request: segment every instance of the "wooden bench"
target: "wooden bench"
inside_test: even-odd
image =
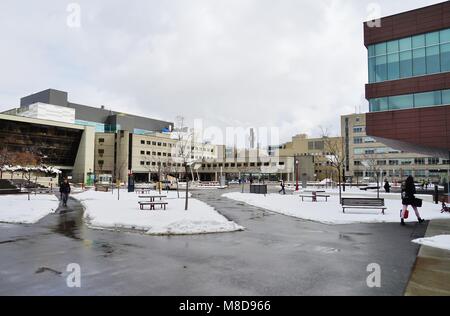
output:
[[[160,205],[162,210],[163,209],[163,207],[165,211],[168,204],[167,202],[153,202],[147,201],[149,202],[141,201],[139,203],[138,201],[141,210],[144,210],[144,206],[148,205],[149,207],[150,205],[150,210],[155,210],[155,205]]]
[[[387,209],[387,207],[385,207],[384,199],[380,198],[342,198],[342,204],[343,212],[344,214],[346,209],[381,209],[383,216],[385,213],[385,209]]]
[[[319,194],[321,195],[317,194],[318,195],[311,194],[313,195],[300,195],[298,196],[302,198],[302,203],[304,200],[304,198],[311,198],[313,202],[317,202],[317,198],[325,198],[326,202],[327,202],[329,197],[331,196],[329,195],[325,195]]]

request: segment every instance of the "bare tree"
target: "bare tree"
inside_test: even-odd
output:
[[[379,198],[380,180],[380,178],[382,170],[382,165],[379,164],[379,160],[380,158],[377,154],[373,153],[374,154],[367,153],[362,156],[363,158],[361,162],[367,171],[371,173],[373,177],[377,184],[377,198]]]
[[[342,172],[345,166],[346,157],[345,156],[345,152],[343,148],[343,143],[341,138],[335,137],[330,137],[329,133],[326,129],[322,129],[322,136],[324,143],[324,149],[326,156],[328,162],[330,166],[336,170],[338,175],[339,196],[340,204],[342,201]]]
[[[185,210],[188,210],[189,179],[189,168],[192,163],[192,159],[193,133],[185,124],[185,120],[183,116],[178,116],[176,119],[176,124],[174,129],[173,136],[176,140],[176,144],[173,150],[172,156],[174,156],[174,161],[180,161],[184,169],[184,174],[186,183]]]

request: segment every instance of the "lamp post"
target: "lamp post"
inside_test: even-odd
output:
[[[295,160],[296,172],[296,191],[299,191],[299,161],[297,156],[295,156]]]

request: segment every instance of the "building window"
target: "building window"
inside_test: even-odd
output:
[[[145,140],[141,140],[141,144],[144,145],[145,145]]]
[[[145,161],[140,161],[140,165],[143,166],[145,165]]]
[[[147,141],[147,143],[146,141],[147,145],[151,145],[151,141]]]
[[[104,166],[104,160],[98,160],[98,165],[102,166],[103,164]]]
[[[159,142],[158,141],[157,146],[161,146],[161,142]]]
[[[438,165],[439,163],[439,158],[428,158],[428,164],[431,165]]]
[[[141,156],[142,155],[145,155],[145,151],[140,151]]]
[[[157,156],[161,156],[161,152],[159,152],[158,151]]]
[[[363,138],[361,137],[354,137],[354,144],[362,144],[363,142]]]
[[[151,153],[152,152],[148,151],[147,150],[146,155],[151,155]]]
[[[418,165],[425,165],[425,158],[415,158],[414,161],[415,164]]]
[[[357,160],[355,160],[354,163],[355,166],[361,166],[362,164],[362,162]]]
[[[98,141],[100,143],[104,143],[105,141],[105,139],[103,138],[99,138]]]
[[[404,38],[383,43],[368,46],[369,84],[389,80],[394,80],[450,71],[450,29],[446,29],[439,32],[433,32]]]
[[[353,133],[363,133],[365,131],[365,127],[363,126],[356,126],[354,127],[353,128]]]

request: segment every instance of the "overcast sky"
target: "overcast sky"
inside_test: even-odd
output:
[[[336,135],[339,131],[340,115],[352,113],[359,106],[364,113],[369,108],[364,97],[364,85],[367,81],[366,51],[363,45],[363,23],[372,13],[369,3],[378,3],[384,16],[440,2],[423,0],[385,0],[376,2],[363,0],[138,0],[120,1],[2,0],[0,4],[0,111],[18,106],[20,97],[51,87],[69,92],[69,101],[95,106],[105,105],[114,110],[149,116],[174,122],[176,115],[183,115],[190,121],[202,117],[206,126],[279,127],[283,141],[298,133],[320,134],[320,126],[330,129]],[[81,9],[80,27],[76,27],[75,11],[67,11],[69,3],[77,3]]]

